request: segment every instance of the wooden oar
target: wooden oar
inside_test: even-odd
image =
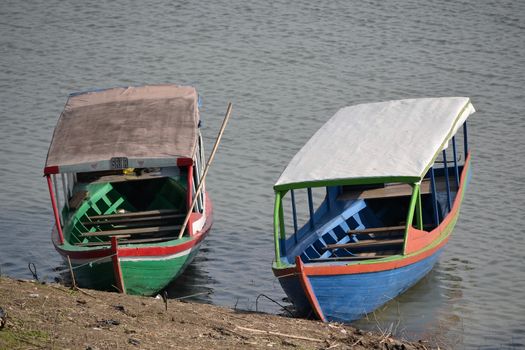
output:
[[[231,101],[228,105],[226,113],[220,129],[216,140],[210,156],[208,160],[203,173],[200,179],[199,184],[190,207],[187,213],[179,234],[177,239],[181,239],[188,223],[191,214],[202,189],[203,183],[216,152],[224,131],[227,123],[231,114],[232,106]]]

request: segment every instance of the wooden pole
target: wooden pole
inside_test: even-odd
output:
[[[232,106],[231,101],[228,105],[226,113],[210,156],[205,167],[205,169],[200,179],[198,187],[195,194],[191,205],[187,213],[179,234],[178,239],[181,239],[183,235],[189,220],[191,214],[196,203],[197,199],[200,194],[206,176],[208,172],[210,166],[213,160],[224,131],[227,123],[231,114]]]
[[[76,289],[77,287],[74,273],[71,262],[69,255],[67,255],[67,259],[70,273],[72,281],[73,289]]]

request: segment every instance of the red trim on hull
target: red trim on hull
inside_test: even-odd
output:
[[[120,264],[118,254],[119,256],[117,237],[113,236],[112,238],[111,236],[111,244],[112,258],[114,273],[115,281],[117,285],[116,287],[118,288],[121,293],[126,294],[126,292]]]
[[[393,261],[363,264],[349,265],[338,265],[318,266],[308,265],[304,266],[304,271],[306,275],[332,275],[355,274],[384,271],[403,267],[417,262],[432,255],[446,244],[449,238],[448,236],[440,244],[433,248],[420,254]],[[298,274],[299,272],[297,266],[290,266],[292,267],[281,269],[274,269],[274,274],[278,277],[293,274]]]
[[[295,260],[298,272],[299,279],[304,293],[306,296],[312,309],[318,318],[324,322],[327,321],[324,315],[313,290],[309,280],[305,273],[304,269],[304,265],[299,256],[297,256]]]

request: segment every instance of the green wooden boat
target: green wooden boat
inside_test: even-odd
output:
[[[112,89],[71,94],[57,124],[49,150],[44,172],[47,179],[56,223],[52,235],[55,248],[72,265],[76,282],[80,287],[119,291],[132,294],[155,295],[180,275],[197,254],[200,245],[210,230],[212,222],[212,206],[203,183],[203,191],[196,193],[204,168],[204,154],[199,126],[198,95],[194,88],[171,85],[148,86]],[[196,204],[189,217],[185,232],[180,235],[182,224],[194,199]]]

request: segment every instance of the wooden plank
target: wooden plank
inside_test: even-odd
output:
[[[405,225],[401,225],[399,226],[382,227],[372,228],[367,228],[359,230],[350,230],[346,233],[351,234],[367,234],[371,233],[388,232],[396,231],[401,230],[405,230]]]
[[[92,232],[89,232],[81,234],[82,237],[103,236],[109,236],[130,235],[134,235],[143,234],[164,232],[171,231],[180,230],[181,225],[177,225],[173,226],[160,226],[140,228],[126,229],[112,230]]]
[[[341,194],[337,197],[337,200],[351,200],[362,199],[385,198],[389,198],[406,196],[410,196],[412,192],[412,186],[408,184],[394,184],[392,185],[388,185],[384,187],[371,189],[362,190],[354,191],[346,191]]]
[[[158,210],[142,211],[134,212],[120,213],[101,215],[95,215],[88,217],[92,220],[108,219],[127,218],[137,217],[156,216],[166,214],[180,214],[179,210],[165,209]]]
[[[88,192],[86,191],[79,191],[75,193],[74,193],[70,199],[69,200],[68,204],[70,209],[77,209],[83,200],[87,198]]]
[[[385,240],[369,240],[357,242],[341,244],[334,244],[328,245],[323,249],[330,250],[342,248],[359,248],[379,246],[390,245],[402,244],[404,241],[404,237],[399,239]]]
[[[132,223],[142,223],[142,222],[146,223],[152,221],[167,221],[179,218],[184,218],[184,214],[174,214],[172,215],[167,215],[149,216],[141,217],[119,218],[114,219],[112,218],[106,220],[102,219],[101,220],[89,221],[82,222],[82,224],[88,227],[99,225],[108,224],[119,225],[124,225]]]
[[[361,190],[353,191],[345,191],[338,196],[336,200],[350,200],[363,199],[386,198],[391,198],[407,196],[411,196],[413,188],[410,184],[399,183],[397,184],[389,184],[384,187]],[[430,179],[424,179],[421,183],[420,188],[421,194],[431,194],[431,184]],[[436,177],[436,185],[439,191],[445,189],[445,177]],[[451,188],[451,190],[457,190],[455,183],[455,178],[453,177],[449,177]]]
[[[177,238],[176,236],[171,236],[167,237],[150,238],[140,239],[118,240],[119,245],[124,244],[131,244],[152,243],[178,239]],[[111,241],[106,241],[108,242],[95,242],[79,243],[75,243],[76,246],[94,247],[99,246],[107,246],[111,245]]]
[[[319,258],[309,259],[309,261],[316,262],[320,262],[341,261],[353,261],[357,260],[376,259],[377,259],[389,257],[399,254],[393,254],[389,255],[378,255],[358,256],[336,257],[323,258]]]
[[[391,233],[397,231],[404,231],[406,227],[405,225],[402,225],[398,226],[385,227],[371,228],[367,228],[359,230],[359,229],[355,230],[351,230],[347,231],[347,234],[351,235],[352,234],[376,234]],[[431,224],[426,224],[422,227],[425,229],[432,228],[436,226],[432,224]],[[414,225],[415,228],[418,225]]]

